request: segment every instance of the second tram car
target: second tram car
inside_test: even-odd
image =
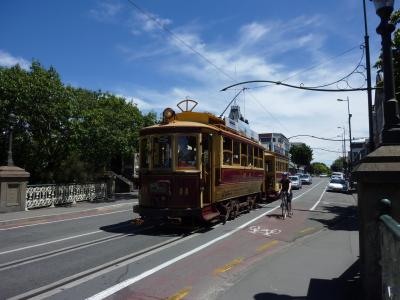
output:
[[[276,184],[280,176],[277,170],[284,168],[284,164],[280,165],[281,159],[275,157],[273,153],[267,153],[264,148],[259,142],[225,126],[225,121],[209,113],[192,112],[193,108],[198,104],[192,100],[184,100],[177,105],[185,103],[187,108],[176,114],[170,107],[163,111],[163,121],[159,124],[145,128],[140,131],[140,166],[139,179],[140,183],[139,198],[139,204],[133,208],[145,220],[171,220],[179,222],[187,220],[195,220],[208,221],[219,219],[225,221],[230,218],[235,218],[241,210],[250,210],[261,197],[264,192],[267,196],[272,194],[272,190],[277,188]],[[273,159],[274,168],[266,169],[264,162],[270,155]],[[194,103],[192,108],[188,109],[189,103]],[[274,173],[274,177],[269,176]]]
[[[265,173],[264,180],[264,186],[265,198],[268,200],[276,200],[279,196],[279,192],[281,188],[280,181],[282,177],[283,173],[288,172],[289,163],[289,159],[288,157],[275,152],[269,151],[264,151],[264,169]]]

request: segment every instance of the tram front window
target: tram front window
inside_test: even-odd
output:
[[[153,138],[153,168],[162,169],[166,169],[171,168],[171,159],[172,155],[171,146],[171,137],[169,136],[159,136]]]
[[[197,167],[197,138],[194,136],[179,136],[177,139],[177,168],[184,169],[196,169]]]

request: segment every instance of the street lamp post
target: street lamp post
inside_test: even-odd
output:
[[[16,123],[16,118],[15,114],[11,113],[10,112],[9,119],[9,145],[8,156],[7,165],[10,166],[14,166],[12,150],[13,134],[13,130]]]
[[[338,127],[336,128],[344,130],[343,131],[342,136],[343,143],[342,141],[342,149],[343,165],[343,172],[346,173],[345,171],[346,169],[344,164],[346,161],[346,152],[345,135],[345,127],[338,126]]]
[[[341,99],[337,99],[337,101],[343,101],[347,102],[348,114],[349,136],[349,140],[350,146],[349,144],[350,151],[349,166],[349,170],[351,173],[352,169],[353,156],[352,147],[352,141],[351,124],[351,119],[352,115],[350,112],[350,107],[349,102],[350,104],[349,97],[347,97],[347,100]]]
[[[369,152],[372,152],[375,148],[373,132],[373,124],[372,101],[372,90],[371,77],[370,54],[369,41],[368,28],[367,21],[366,6],[365,0],[363,0],[364,25],[365,34],[364,36],[366,59],[367,86],[368,104],[368,108],[369,130],[369,142],[368,144],[369,148]]]
[[[395,97],[394,79],[393,72],[392,45],[391,34],[395,30],[395,26],[389,22],[390,16],[393,11],[394,0],[373,0],[376,10],[377,15],[382,19],[377,29],[377,33],[381,35],[382,41],[382,56],[383,62],[384,84],[384,126],[382,132],[382,145],[400,145],[400,127],[399,104]]]

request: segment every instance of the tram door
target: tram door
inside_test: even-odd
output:
[[[202,172],[203,188],[204,186],[203,193],[203,204],[211,204],[212,179],[212,156],[213,158],[212,151],[212,135],[204,133],[202,135]]]

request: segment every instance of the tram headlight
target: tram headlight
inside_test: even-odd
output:
[[[174,110],[170,108],[166,108],[163,112],[163,121],[165,122],[169,122],[175,115],[175,114]]]

